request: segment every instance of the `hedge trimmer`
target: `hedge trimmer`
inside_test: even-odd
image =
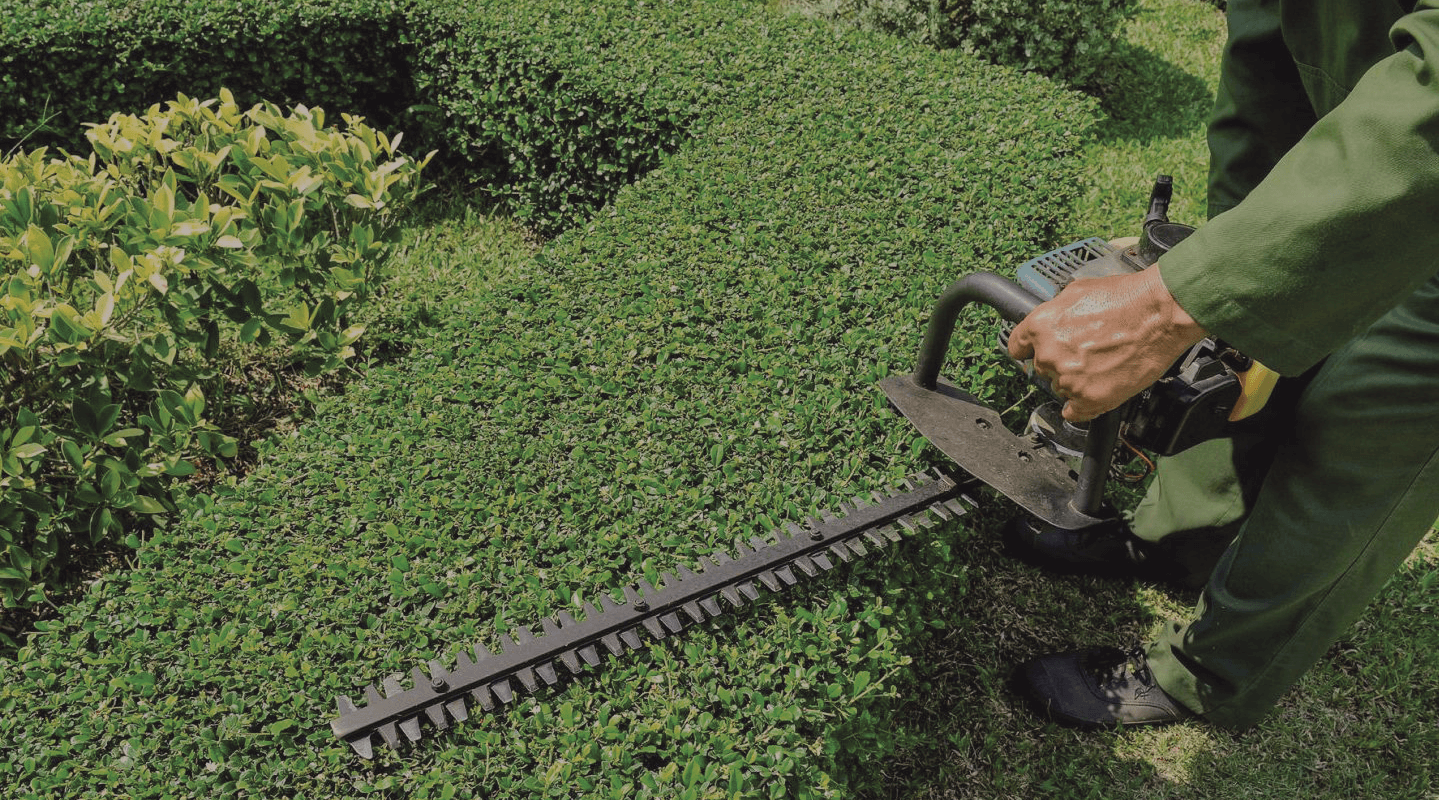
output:
[[[1053,401],[1035,410],[1023,436],[1008,431],[996,411],[939,376],[957,317],[973,301],[992,306],[1008,323],[1016,323],[1072,280],[1142,270],[1194,229],[1166,220],[1172,182],[1163,175],[1154,187],[1141,238],[1120,242],[1087,239],[1047,253],[1019,267],[1017,283],[988,272],[971,274],[951,285],[935,306],[913,375],[887,377],[880,385],[895,408],[958,467],[914,476],[900,485],[849,500],[834,511],[738,544],[733,554],[719,551],[692,568],[681,565],[654,584],[644,580],[623,587],[624,603],[602,592],[598,605],[585,603],[578,618],[565,610],[541,621],[538,633],[522,627],[502,638],[498,653],[479,645],[458,654],[453,670],[436,660],[412,670],[408,689],[399,675],[365,688],[363,707],[346,695],[337,698],[339,716],[330,722],[333,732],[364,758],[372,758],[376,739],[393,750],[422,738],[426,724],[440,730],[467,719],[476,706],[485,713],[602,664],[604,654],[621,655],[759,599],[761,586],[774,594],[844,562],[865,557],[901,540],[904,532],[932,528],[977,506],[970,494],[986,484],[1024,509],[1010,524],[1077,530],[1114,522],[1102,499],[1116,449],[1122,445],[1168,455],[1220,434],[1228,422],[1252,413],[1265,402],[1274,374],[1212,338],[1199,343],[1159,381],[1125,405],[1081,427],[1063,421]]]

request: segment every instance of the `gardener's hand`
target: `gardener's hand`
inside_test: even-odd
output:
[[[1037,306],[1012,332],[1008,346],[1011,357],[1022,360],[1033,358],[1034,369],[1066,400],[1062,416],[1073,422],[1086,421],[1115,408],[1153,383],[1188,349],[1207,335],[1197,322],[1174,300],[1161,280],[1158,265],[1137,273],[1073,281],[1054,299]]]

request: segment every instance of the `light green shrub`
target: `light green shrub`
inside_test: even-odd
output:
[[[164,514],[173,508],[172,479],[194,473],[200,460],[234,455],[237,444],[206,419],[207,395],[213,396],[225,343],[282,346],[311,375],[334,370],[350,355],[363,328],[346,324],[348,308],[371,288],[399,209],[417,193],[420,163],[399,154],[384,134],[348,117],[345,131],[324,127],[323,111],[260,105],[243,112],[226,91],[203,103],[185,96],[137,115],[116,115],[86,132],[94,151],[87,157],[37,150],[0,161],[0,258],[4,268],[0,315],[0,600],[6,606],[30,604],[70,544],[120,537],[134,515]]]

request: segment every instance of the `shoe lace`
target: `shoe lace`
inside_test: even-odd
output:
[[[1112,690],[1123,688],[1132,681],[1144,688],[1141,693],[1154,684],[1153,676],[1148,664],[1145,648],[1141,646],[1135,646],[1125,650],[1117,650],[1095,659],[1091,664],[1092,673],[1102,687]]]

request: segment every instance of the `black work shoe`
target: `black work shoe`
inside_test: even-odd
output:
[[[1146,568],[1153,546],[1133,535],[1122,521],[1117,519],[1075,530],[1057,527],[1022,513],[1006,525],[1003,535],[1006,550],[1016,558],[1055,571],[1111,577],[1137,577],[1151,570],[1154,565]]]
[[[1165,693],[1153,679],[1143,647],[1126,650],[1098,647],[1039,657],[1023,665],[1018,674],[1019,687],[1042,712],[1058,722],[1089,728],[1105,726],[1166,724],[1190,718],[1194,714]]]

